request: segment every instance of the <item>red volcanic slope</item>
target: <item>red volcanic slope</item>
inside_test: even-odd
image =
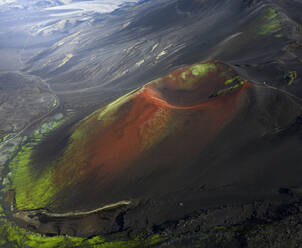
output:
[[[128,185],[139,180],[147,174],[176,166],[189,166],[199,152],[232,120],[245,104],[246,93],[251,84],[241,79],[235,71],[227,64],[217,61],[206,63],[201,63],[182,68],[160,79],[153,81],[141,88],[122,97],[105,107],[93,113],[73,127],[68,145],[57,159],[53,166],[54,170],[52,182],[57,188],[56,194],[51,196],[51,200],[55,209],[62,211],[72,208],[92,208],[117,199],[137,196],[138,192]]]

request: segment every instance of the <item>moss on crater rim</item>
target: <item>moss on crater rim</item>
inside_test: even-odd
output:
[[[178,87],[183,90],[191,90],[195,87],[193,86],[199,81],[196,79],[206,76],[208,73],[213,72],[217,69],[215,63],[199,63],[201,64],[196,64],[189,67],[184,71],[180,74],[180,77],[182,82]]]
[[[200,64],[194,65],[191,67],[192,73],[195,76],[201,77],[208,73],[208,72],[213,71],[216,69],[216,65],[213,63],[206,63],[204,64]]]

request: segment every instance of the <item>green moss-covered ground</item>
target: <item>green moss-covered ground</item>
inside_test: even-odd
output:
[[[282,30],[281,18],[280,17],[278,13],[275,9],[270,7],[271,8],[266,8],[263,10],[263,14],[260,21],[261,21],[261,25],[259,25],[258,35],[265,35],[269,34],[276,33]],[[277,35],[280,37],[281,34]]]
[[[191,66],[187,68],[187,70],[181,73],[180,77],[182,80],[181,84],[178,85],[179,89],[186,90],[193,90],[195,85],[197,81],[197,78],[201,78],[205,76],[210,72],[217,70],[215,63],[202,63],[200,64],[196,64]],[[172,78],[176,79],[172,74]]]
[[[6,185],[3,191],[14,190],[15,192],[15,198],[17,209],[35,209],[44,207],[48,204],[51,197],[57,190],[51,179],[53,174],[53,168],[50,167],[37,174],[31,165],[31,158],[33,150],[48,133],[62,124],[63,120],[57,121],[53,120],[43,123],[40,128],[35,129],[31,137],[24,141],[15,157],[10,161],[9,166],[10,172],[6,178],[10,183]]]

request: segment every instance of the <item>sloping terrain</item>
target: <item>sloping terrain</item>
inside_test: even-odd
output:
[[[0,166],[3,175],[1,197],[4,210],[0,209],[0,236],[7,247],[34,247],[38,244],[61,247],[214,247],[302,247],[301,224],[301,155],[302,39],[301,0],[153,0],[140,1],[138,5],[127,5],[85,26],[74,26],[71,32],[47,41],[47,47],[30,58],[25,56],[22,73],[40,78],[59,101],[60,121],[50,115],[40,123],[30,126],[13,146],[9,141],[0,145],[6,148],[7,163]],[[50,238],[31,233],[40,233],[56,237]]]
[[[100,23],[96,23],[91,29],[82,29],[51,46],[27,61],[24,70],[40,76],[49,82],[66,107],[78,110],[87,109],[93,109],[108,102],[108,96],[120,96],[176,69],[185,65],[207,60],[218,59],[229,62],[239,67],[248,79],[281,87],[301,97],[300,77],[301,57],[301,27],[295,16],[299,14],[299,2],[277,1],[244,1],[240,0],[220,1],[161,1],[153,0],[144,3],[135,8],[122,11],[111,15]]]
[[[90,115],[65,132],[67,136],[57,136],[52,147],[41,145],[34,148],[27,160],[22,159],[22,155],[28,153],[27,148],[11,162],[12,180],[12,189],[15,193],[15,218],[21,223],[30,223],[32,230],[49,234],[63,234],[85,236],[108,233],[118,229],[123,230],[123,226],[116,227],[116,218],[122,214],[130,223],[139,218],[147,218],[145,223],[138,228],[147,228],[171,219],[180,218],[199,208],[224,204],[250,202],[261,199],[271,199],[278,198],[278,189],[299,184],[300,166],[292,162],[300,160],[299,146],[300,142],[294,137],[286,137],[271,144],[270,140],[275,138],[275,134],[294,123],[300,112],[300,105],[284,93],[270,87],[255,85],[241,78],[231,66],[219,61],[206,62],[185,67],[147,84],[141,88],[120,98]],[[121,209],[110,210],[110,215],[103,213],[101,207],[113,203]],[[91,216],[101,213],[111,222],[99,220]],[[153,209],[140,203],[154,200]],[[284,163],[293,163],[290,170]],[[86,222],[89,228],[78,223]],[[132,217],[127,217],[128,211],[132,212]],[[147,216],[142,215],[147,207]],[[59,149],[56,144],[63,144]],[[119,207],[126,204],[127,208]]]
[[[0,113],[1,117],[0,130],[0,137],[5,136],[9,133],[16,133],[21,130],[33,120],[37,119],[47,113],[57,105],[57,100],[55,95],[49,89],[43,81],[31,76],[23,77],[22,75],[15,73],[0,73]]]

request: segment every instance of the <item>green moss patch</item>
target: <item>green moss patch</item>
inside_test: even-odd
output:
[[[14,190],[15,192],[15,196],[16,206],[19,210],[43,208],[49,204],[52,197],[58,190],[53,181],[54,168],[50,166],[38,173],[31,165],[31,157],[34,149],[49,132],[62,124],[64,120],[54,121],[55,120],[46,122],[34,131],[32,136],[23,143],[16,155],[9,164],[10,173],[7,181],[9,181],[3,191]]]
[[[205,76],[206,74],[210,72],[215,70],[216,69],[216,65],[213,63],[204,63],[206,64],[202,64],[194,65],[191,67],[192,73],[194,76],[199,77]]]
[[[284,77],[285,80],[289,86],[293,85],[294,81],[297,79],[298,75],[296,71],[290,71],[286,73]]]
[[[217,94],[218,95],[226,94],[227,93],[238,88],[244,84],[244,81],[239,81],[239,82],[225,89],[219,90]]]
[[[181,83],[178,85],[180,90],[190,90],[194,89],[194,85],[198,82],[198,78],[201,78],[207,75],[208,73],[213,72],[217,69],[215,63],[203,63],[199,64],[196,64],[192,66],[188,67],[188,69],[180,74]]]
[[[261,18],[262,25],[260,25],[258,32],[259,35],[265,35],[275,33],[281,31],[282,29],[281,19],[277,11],[273,8],[267,8],[263,10],[263,15]]]
[[[234,77],[225,81],[224,83],[225,85],[229,85],[236,82],[243,82],[243,81],[240,76],[235,76],[237,77]]]

